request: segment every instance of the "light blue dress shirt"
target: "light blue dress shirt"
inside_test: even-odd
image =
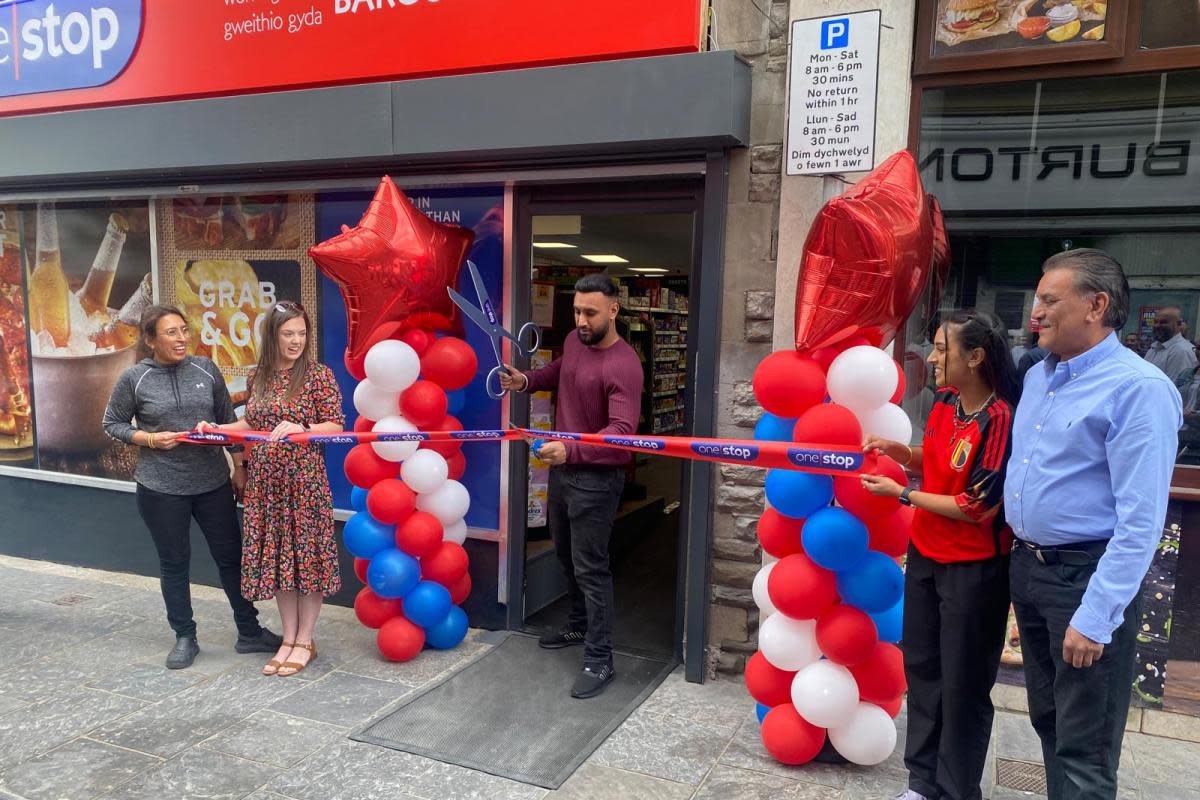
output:
[[[1149,568],[1163,528],[1182,418],[1180,394],[1163,372],[1121,345],[1114,333],[1091,349],[1065,362],[1052,355],[1028,371],[1014,421],[1012,455],[1007,468],[1005,488],[1006,518],[1017,537],[1037,545],[1057,546],[1102,538],[1110,540],[1070,625],[1093,641],[1108,644]]]

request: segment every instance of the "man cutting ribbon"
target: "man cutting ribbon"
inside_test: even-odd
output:
[[[587,698],[600,694],[615,676],[612,659],[613,582],[609,556],[610,536],[624,486],[624,467],[631,458],[630,452],[570,442],[547,441],[535,453],[552,466],[549,488],[548,526],[557,554],[566,574],[571,608],[568,625],[539,639],[540,647],[552,649],[584,644],[583,668],[572,689],[572,697]],[[608,276],[598,272],[576,282],[574,301],[575,334],[566,336],[561,357],[542,369],[524,373],[508,365],[499,378],[502,389],[523,392],[556,391],[556,428],[570,432],[630,435],[636,432],[644,379],[641,364],[633,348],[620,337],[614,324],[619,308],[617,287]]]

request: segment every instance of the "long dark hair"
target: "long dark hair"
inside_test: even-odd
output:
[[[166,316],[175,315],[187,322],[186,318],[177,307],[168,305],[151,305],[144,309],[139,323],[140,333],[136,355],[139,360],[153,356],[153,351],[147,340],[157,338],[157,326],[160,320]]]
[[[1015,406],[1018,399],[1016,371],[1008,344],[1007,330],[1004,324],[994,313],[973,309],[962,309],[952,313],[943,320],[949,338],[952,329],[962,351],[966,354],[977,348],[984,350],[984,361],[981,366],[982,376],[997,396]]]
[[[293,366],[285,401],[290,401],[303,389],[309,367],[309,355],[312,345],[312,326],[309,316],[301,304],[289,301],[281,301],[272,309],[264,324],[259,350],[259,358],[257,367],[251,381],[251,395],[257,402],[265,398],[276,372],[279,353],[278,334],[282,325],[298,317],[302,317],[305,323],[306,335],[304,350]]]

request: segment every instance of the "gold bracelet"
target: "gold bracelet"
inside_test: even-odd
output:
[[[901,445],[904,446],[908,453],[907,460],[900,466],[908,466],[911,464],[913,456],[913,452],[911,447],[907,445]]]
[[[147,433],[148,438],[147,442],[150,449],[156,449],[155,438],[155,433]]]

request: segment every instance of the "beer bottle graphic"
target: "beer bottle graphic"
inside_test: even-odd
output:
[[[110,322],[108,303],[121,253],[128,233],[129,223],[120,213],[114,213],[110,215],[104,238],[96,255],[83,285],[78,294],[82,308],[88,315],[105,323]]]
[[[53,202],[38,203],[36,218],[37,222],[36,234],[37,238],[35,266],[30,277],[29,291],[31,328],[36,333],[43,331],[48,332],[57,347],[68,347],[70,333],[69,286],[62,267],[56,212]]]
[[[140,335],[140,323],[142,314],[146,308],[153,304],[153,292],[151,275],[147,273],[132,296],[125,303],[112,321],[91,338],[99,348],[110,347],[117,351],[137,343]]]

